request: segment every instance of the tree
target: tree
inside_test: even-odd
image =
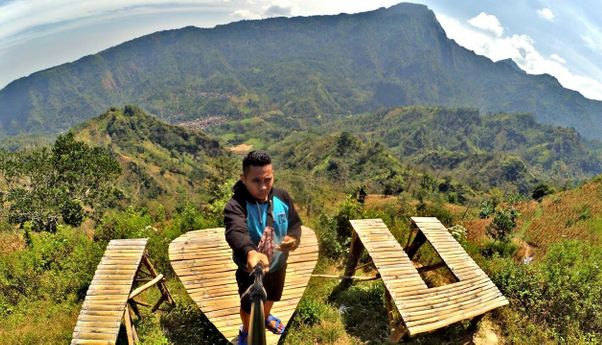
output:
[[[504,241],[504,242],[508,240],[512,231],[516,226],[516,218],[521,214],[512,207],[508,208],[509,209],[496,210],[494,216],[493,220],[486,230],[487,235],[488,235],[496,241]]]
[[[97,147],[93,148],[82,142],[76,141],[72,132],[58,137],[51,149],[43,148],[19,152],[6,155],[0,169],[7,182],[7,192],[5,197],[9,210],[9,222],[23,226],[26,222],[30,222],[33,230],[54,232],[60,219],[67,224],[78,226],[83,220],[85,213],[94,216],[97,211],[110,205],[117,195],[114,182],[121,172],[119,164],[106,150]]]
[[[544,183],[539,183],[534,189],[532,193],[532,198],[537,201],[541,201],[543,198],[545,196],[553,193],[553,191],[548,185]]]

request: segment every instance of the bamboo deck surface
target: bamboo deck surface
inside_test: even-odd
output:
[[[116,343],[122,319],[124,315],[126,304],[132,288],[133,282],[146,247],[147,239],[122,239],[110,241],[100,262],[88,290],[72,336],[71,345],[79,344],[98,345],[107,345]]]
[[[224,336],[227,340],[235,344],[241,322],[239,314],[240,300],[235,276],[236,266],[232,260],[232,252],[226,241],[223,227],[188,232],[172,242],[169,248],[169,255],[172,266],[183,284],[187,292],[207,317]],[[316,236],[311,228],[303,227],[300,246],[289,255],[285,285],[281,301],[275,302],[271,313],[279,318],[287,325],[299,302],[308,283],[318,259],[318,245]],[[268,332],[267,344],[277,344],[281,336]]]
[[[435,217],[412,217],[413,223],[419,228],[459,281],[439,287],[429,288],[415,268],[413,263],[382,221],[381,219],[352,220],[351,224],[371,257],[394,303],[401,315],[402,320],[410,335],[431,331],[465,319],[469,319],[509,303],[489,278],[455,240],[448,231]]]

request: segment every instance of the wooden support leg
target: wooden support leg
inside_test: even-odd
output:
[[[133,324],[132,325],[132,334],[134,342],[134,344],[139,344],[139,336],[138,338],[137,332]]]
[[[410,244],[406,250],[406,254],[407,254],[410,260],[412,260],[418,251],[419,248],[425,243],[427,239],[421,231],[418,231],[414,239],[411,244]]]
[[[141,318],[141,314],[139,309],[138,307],[133,300],[129,300],[131,301],[128,301],[129,308],[138,318],[139,319]]]
[[[397,315],[393,300],[388,290],[385,290],[385,301],[387,310],[387,314],[389,322],[389,328],[390,334],[387,340],[387,342],[391,344],[395,344],[399,342],[403,338],[407,335],[407,331],[402,322]]]
[[[127,338],[128,340],[128,345],[134,345],[134,334],[131,316],[130,311],[129,304],[126,304],[125,311],[123,316],[125,325]]]
[[[394,309],[391,295],[387,289],[385,289],[385,301],[387,313],[389,329],[391,330],[393,328],[395,321]]]
[[[166,297],[165,295],[162,295],[152,308],[151,311],[154,312],[159,308],[161,304],[165,301]]]
[[[163,296],[165,296],[165,299],[170,306],[175,306],[175,302],[172,297],[169,291],[165,285],[165,279],[163,278],[157,285]],[[149,257],[145,254],[143,257],[143,263],[149,271],[153,277],[157,277],[159,275],[158,274],[154,267],[148,258]]]
[[[348,277],[352,277],[354,275],[361,253],[363,247],[361,242],[356,232],[353,230],[351,238],[350,251],[345,271],[344,276]],[[345,278],[341,281],[341,285],[346,287],[350,286],[352,282],[352,278]]]
[[[387,341],[390,344],[394,344],[398,343],[404,338],[408,335],[407,331],[404,327],[400,326],[398,326],[393,329]]]
[[[407,239],[405,246],[402,248],[406,249],[408,248],[411,242],[412,237],[417,230],[415,229],[417,228],[413,228],[410,232]]]

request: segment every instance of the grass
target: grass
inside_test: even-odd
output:
[[[602,214],[602,183],[598,181],[593,181],[579,188],[546,196],[539,205],[540,211],[531,210],[523,205],[519,211],[531,219],[520,227],[525,242],[536,243],[545,253],[550,245],[564,239],[579,239],[595,244],[602,244],[602,228],[599,224],[600,220],[598,215]]]
[[[0,343],[7,344],[20,344],[24,345],[35,344],[66,344],[70,342],[73,329],[81,306],[79,304],[68,302],[58,303],[51,301],[40,300],[38,301],[24,301],[13,308],[14,312],[3,318],[0,324]]]

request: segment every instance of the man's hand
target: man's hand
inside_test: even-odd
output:
[[[270,265],[269,261],[266,255],[262,253],[258,252],[254,250],[252,250],[248,252],[247,257],[247,271],[251,272],[258,263],[262,263],[264,272],[266,273],[269,271]]]
[[[294,251],[299,245],[299,241],[295,238],[287,235],[283,238],[282,243],[276,248],[282,252],[286,253],[290,251]]]

